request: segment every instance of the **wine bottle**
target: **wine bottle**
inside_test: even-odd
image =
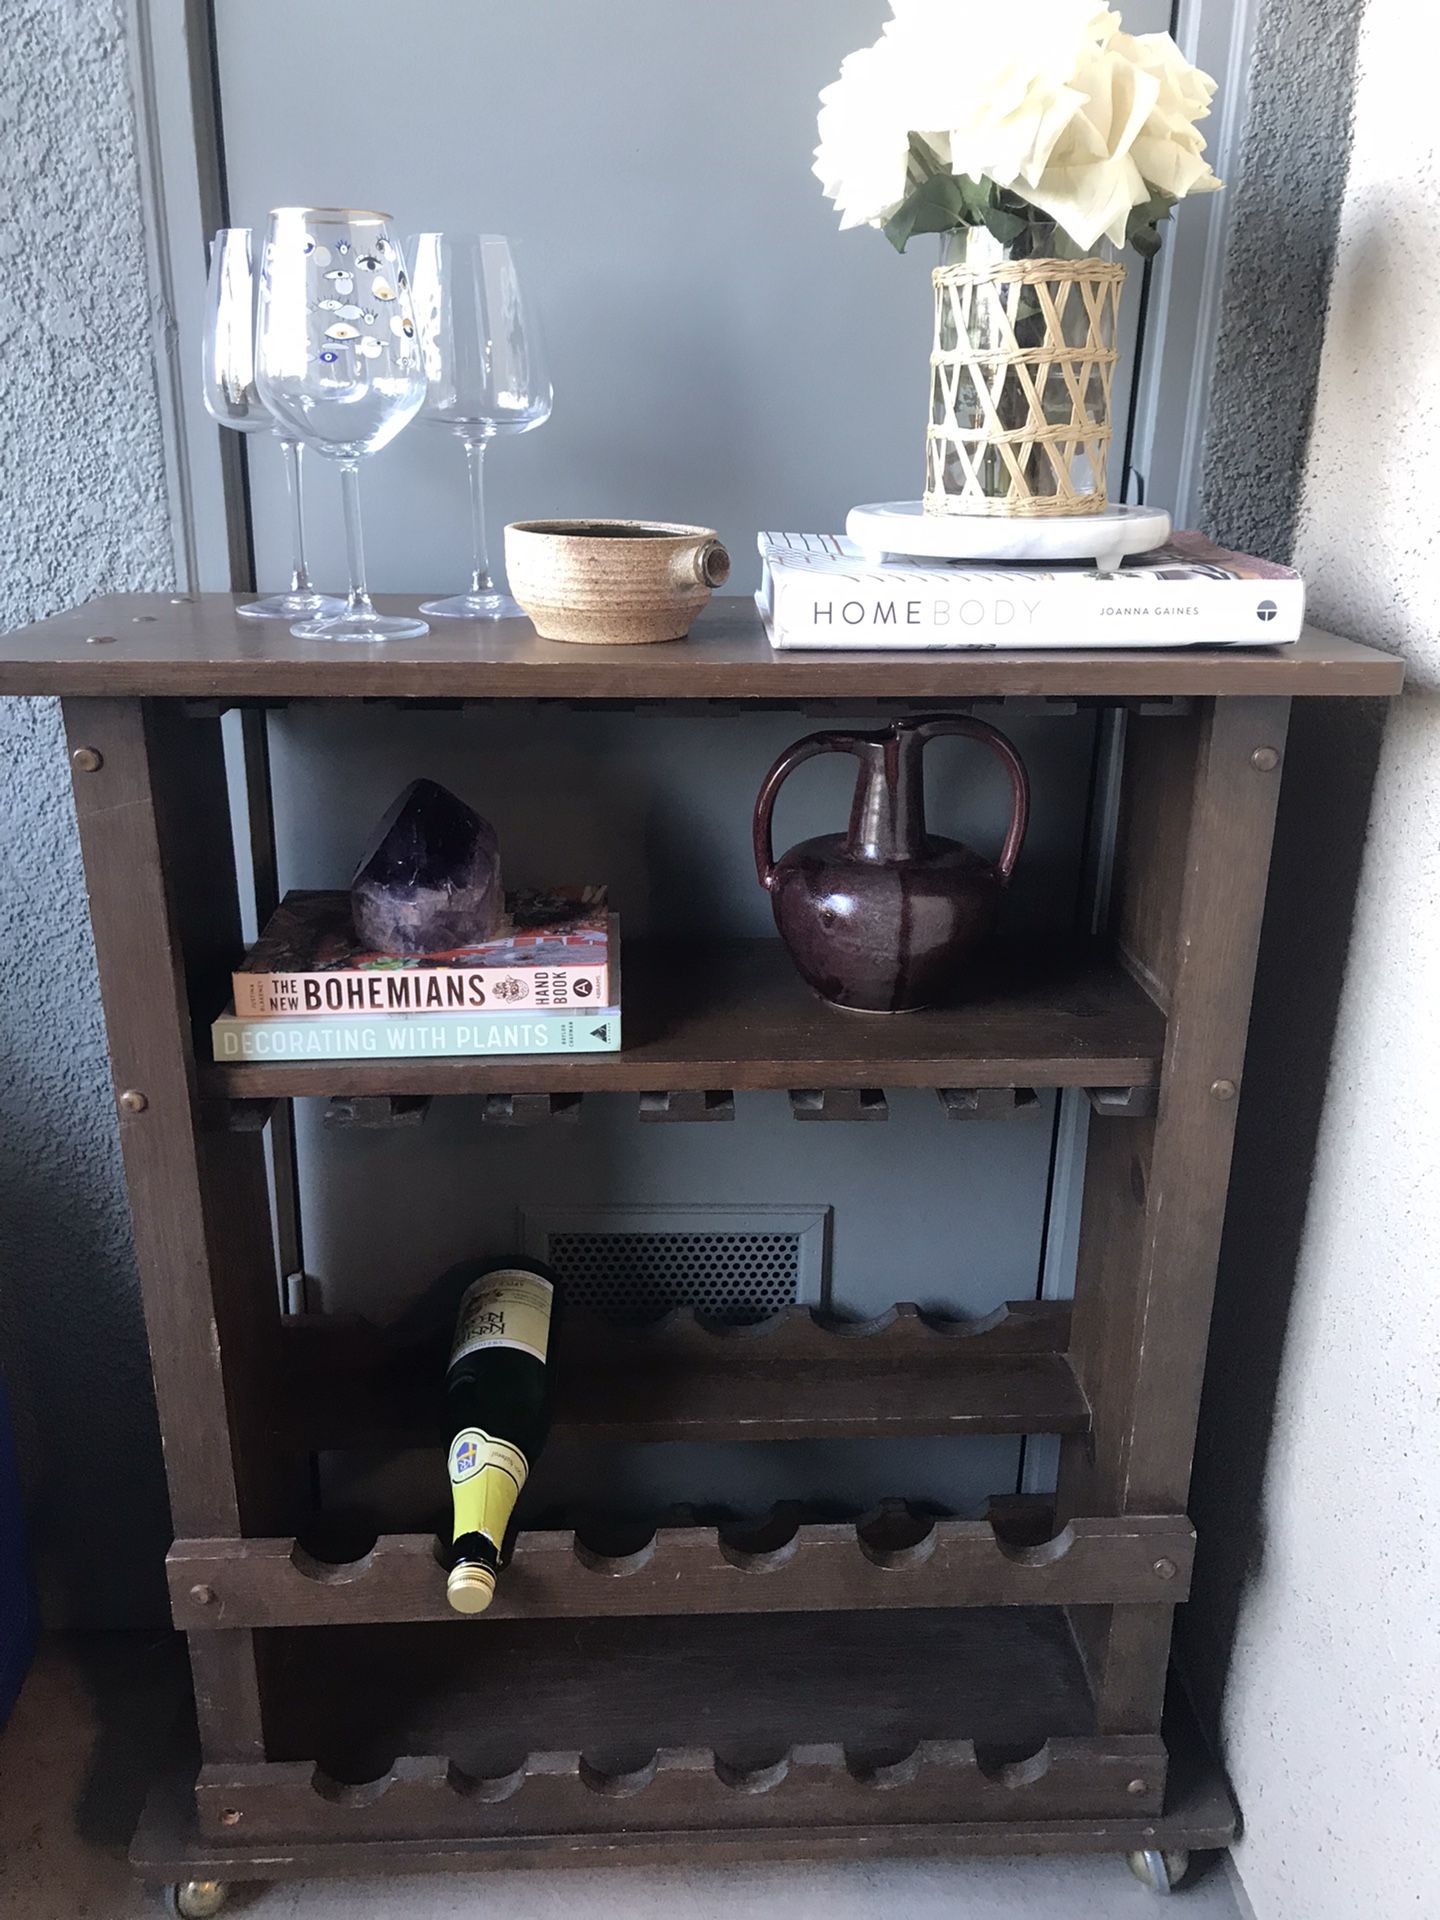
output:
[[[468,1615],[485,1611],[493,1598],[515,1504],[546,1437],[549,1421],[552,1337],[556,1318],[556,1289],[552,1275],[542,1264],[527,1260],[486,1266],[464,1288],[446,1378],[449,1473],[453,1503],[453,1546],[446,1594],[453,1609]]]

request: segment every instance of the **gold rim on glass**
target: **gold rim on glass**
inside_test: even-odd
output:
[[[329,207],[285,207],[271,209],[270,218],[293,216],[325,221],[371,222],[382,225],[393,224],[393,215],[375,210]]]

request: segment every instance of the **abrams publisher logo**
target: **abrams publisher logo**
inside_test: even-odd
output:
[[[987,599],[975,597],[962,599],[915,597],[880,600],[815,600],[812,615],[816,626],[871,627],[877,629],[975,627],[987,625],[999,628],[1033,626],[1041,602],[1005,598]]]
[[[1267,624],[1274,621],[1278,616],[1279,609],[1274,601],[1267,599],[1259,603],[1257,610],[1257,616],[1260,621]]]

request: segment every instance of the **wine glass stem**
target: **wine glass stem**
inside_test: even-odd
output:
[[[359,491],[359,463],[353,459],[340,462],[341,485],[350,583],[347,611],[352,614],[371,614],[374,610],[367,590]]]
[[[291,592],[311,592],[311,584],[306,561],[301,467],[303,447],[297,439],[281,436],[281,444],[292,523],[292,565]]]
[[[475,594],[493,591],[493,583],[489,569],[485,514],[483,468],[485,441],[466,439],[465,446],[469,476],[472,516],[472,541],[473,563],[470,591]]]

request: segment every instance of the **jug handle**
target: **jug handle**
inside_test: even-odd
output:
[[[773,890],[775,870],[772,836],[773,808],[782,783],[802,762],[827,752],[855,752],[862,736],[835,732],[820,732],[802,738],[781,754],[765,778],[756,801],[753,823],[753,843],[757,874],[761,885],[768,891]]]
[[[1002,883],[1008,883],[1022,848],[1028,824],[1030,793],[1027,773],[1018,753],[1006,737],[987,723],[962,716],[937,716],[918,723],[914,730],[923,743],[940,736],[956,735],[976,739],[989,747],[1004,764],[1010,780],[1012,800],[1011,817],[1000,854],[995,864]]]

